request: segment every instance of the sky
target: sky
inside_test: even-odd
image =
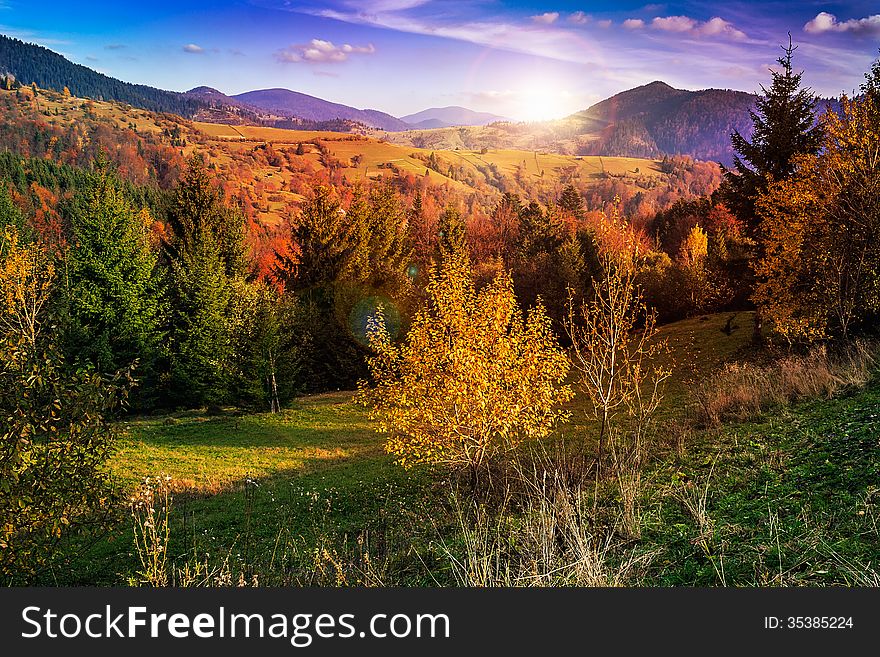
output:
[[[377,109],[400,117],[430,107],[459,105],[527,122],[562,117],[626,89],[659,79],[682,89],[727,88],[755,92],[767,81],[789,33],[797,47],[794,62],[804,73],[804,82],[825,97],[856,90],[880,49],[880,4],[875,0],[828,2],[778,0],[709,2],[694,0],[648,4],[627,0],[524,2],[437,0],[161,0],[140,3],[115,0],[0,0],[0,32],[48,47],[76,62],[120,79],[178,91],[206,84],[229,94],[264,88],[283,87],[356,107]]]

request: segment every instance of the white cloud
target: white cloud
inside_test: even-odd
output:
[[[686,33],[696,37],[715,36],[721,36],[734,39],[746,39],[746,34],[737,28],[731,23],[719,17],[714,17],[705,22],[701,22],[687,16],[655,17],[651,23],[651,27],[658,30],[682,34]]]
[[[568,21],[575,24],[582,25],[591,21],[591,17],[582,11],[575,11],[568,16]]]
[[[644,20],[640,19],[627,19],[623,21],[622,26],[626,29],[639,29],[644,28],[645,24]]]
[[[196,54],[200,54],[204,53],[204,49],[200,46],[196,44],[191,43],[183,46],[182,50],[187,53]]]
[[[714,17],[697,28],[697,30],[701,35],[708,36],[721,35],[730,37],[736,39],[743,39],[747,37],[745,33],[737,29],[729,22],[719,17]]]
[[[691,30],[695,27],[697,23],[694,19],[684,16],[671,16],[667,17],[657,17],[653,19],[652,26],[656,29],[673,32],[686,32]]]
[[[612,23],[613,22],[609,19],[605,19],[597,21],[596,25],[604,29],[611,27]]]
[[[840,22],[835,15],[825,12],[820,12],[816,17],[805,24],[803,30],[812,34],[818,34],[828,32],[850,32],[862,35],[867,35],[880,34],[880,14],[874,15],[859,19],[850,19],[846,21]]]
[[[559,12],[547,12],[542,14],[533,16],[531,17],[534,22],[546,25],[549,25],[555,23],[559,17]]]
[[[300,62],[317,63],[340,63],[346,61],[352,54],[372,54],[376,51],[372,43],[365,46],[353,46],[349,44],[336,45],[329,41],[320,39],[313,39],[307,44],[295,44],[274,53],[276,60],[282,63],[296,63]]]

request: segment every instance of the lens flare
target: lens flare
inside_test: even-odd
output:
[[[364,345],[369,345],[368,332],[379,316],[379,309],[381,308],[384,319],[385,328],[392,339],[396,339],[401,329],[401,313],[394,301],[383,295],[374,295],[360,299],[351,310],[348,323],[351,334],[357,341]]]

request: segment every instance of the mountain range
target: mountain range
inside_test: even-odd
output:
[[[515,148],[552,151],[575,155],[599,155],[656,158],[677,153],[729,165],[733,158],[729,136],[735,129],[748,136],[752,127],[749,110],[754,107],[756,95],[727,89],[680,90],[659,80],[618,94],[561,120],[526,124],[512,122],[500,116],[456,106],[429,109],[399,118],[374,109],[360,109],[286,89],[256,90],[230,96],[205,85],[180,93],[120,81],[68,60],[46,48],[0,35],[0,78],[60,91],[66,88],[73,96],[117,101],[148,110],[175,113],[187,118],[208,122],[343,131],[383,130],[390,141],[425,148]],[[816,109],[820,111],[836,101],[823,101]]]

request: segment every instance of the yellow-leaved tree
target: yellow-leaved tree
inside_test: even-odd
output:
[[[395,344],[385,329],[381,312],[372,324],[371,343],[375,355],[368,359],[373,383],[362,382],[358,398],[371,409],[371,418],[378,422],[378,430],[388,435],[386,449],[404,467],[425,463],[470,468],[474,476],[494,458],[509,452],[524,441],[546,437],[557,423],[569,417],[559,406],[574,395],[564,381],[571,363],[558,344],[544,309],[540,304],[524,314],[518,306],[510,276],[504,271],[482,289],[476,290],[467,257],[459,251],[445,254],[429,281],[426,305],[416,314],[404,343]]]
[[[872,321],[880,310],[880,176],[880,108],[870,94],[856,99],[841,98],[841,113],[828,110],[822,118],[824,135],[823,149],[818,155],[800,157],[792,178],[769,185],[766,193],[759,197],[756,206],[766,244],[765,255],[756,267],[759,282],[754,295],[755,302],[774,323],[776,330],[789,341],[822,339],[828,337],[848,337],[858,326]]]

